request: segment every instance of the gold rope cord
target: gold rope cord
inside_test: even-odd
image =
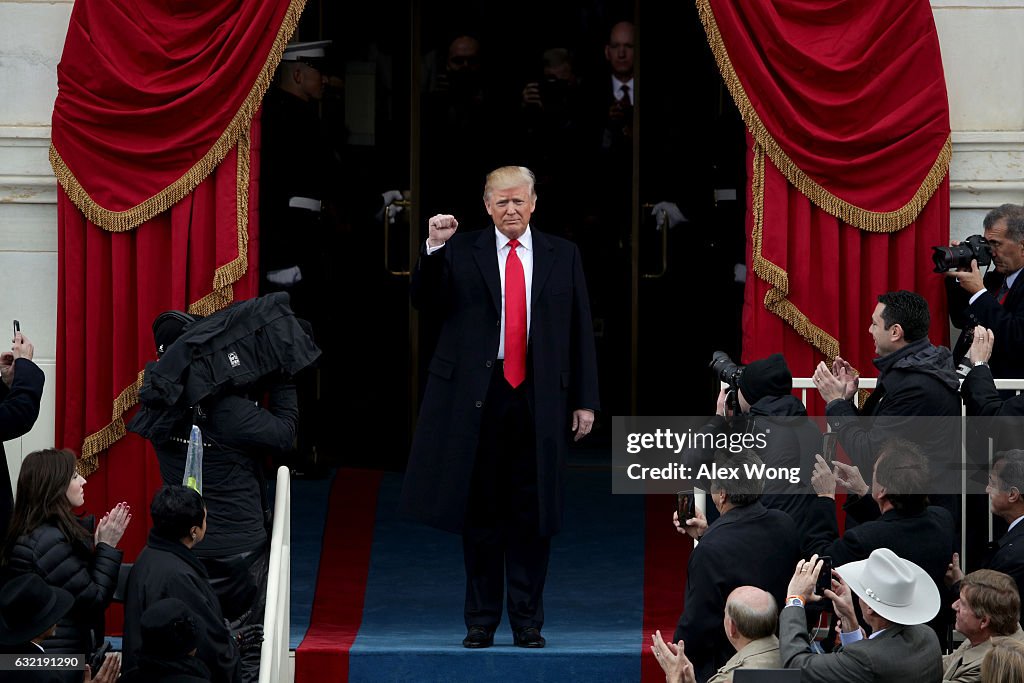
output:
[[[696,0],[698,12],[707,34],[709,43],[723,78],[747,126],[755,140],[785,177],[818,207],[846,223],[869,232],[888,233],[896,232],[913,222],[947,175],[952,152],[951,136],[947,138],[936,159],[914,196],[902,208],[886,212],[873,212],[848,203],[827,190],[807,175],[792,161],[766,129],[749,100],[732,64],[718,28],[709,0]]]
[[[112,211],[99,206],[82,186],[66,164],[53,144],[49,147],[49,159],[57,179],[67,195],[91,223],[111,232],[128,231],[168,209],[190,193],[220,164],[228,153],[249,130],[252,119],[269,87],[284,50],[296,28],[306,0],[291,0],[268,56],[248,95],[222,134],[207,153],[181,177],[163,190],[133,207],[123,211]]]
[[[762,254],[763,236],[765,164],[765,152],[756,142],[753,149],[752,188],[752,256],[754,271],[756,275],[771,286],[764,299],[765,308],[779,317],[796,331],[799,335],[827,358],[833,361],[839,354],[840,349],[838,340],[814,324],[787,298],[789,294],[788,273],[777,265],[767,260]]]
[[[233,284],[241,279],[247,271],[248,261],[248,235],[251,149],[248,129],[239,140],[237,152],[236,185],[236,219],[237,253],[234,259],[214,271],[212,292],[189,305],[188,311],[193,314],[207,316],[225,307],[233,301]],[[122,415],[138,403],[138,395],[143,381],[144,371],[140,371],[135,382],[124,389],[113,402],[112,419],[109,424],[84,439],[78,469],[85,476],[89,476],[99,468],[98,454],[109,448],[126,434],[126,429]]]

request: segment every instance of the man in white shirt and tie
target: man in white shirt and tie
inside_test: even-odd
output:
[[[569,438],[581,439],[590,432],[598,405],[596,356],[587,290],[578,248],[569,241],[536,231],[529,223],[537,202],[534,174],[526,167],[504,166],[488,174],[482,199],[494,225],[481,231],[455,234],[459,223],[452,215],[436,215],[428,220],[429,234],[412,277],[412,303],[425,314],[439,317],[441,331],[431,364],[402,493],[402,515],[462,536],[467,581],[464,613],[467,632],[463,647],[484,648],[492,646],[506,594],[514,645],[527,648],[543,648],[543,591],[552,536],[561,528],[565,466]]]
[[[1024,266],[1024,205],[1004,204],[989,212],[983,222],[985,239],[991,252],[993,272],[982,273],[975,259],[968,268],[946,273],[950,316],[953,325],[964,330],[954,348],[954,358],[958,363],[964,358],[971,343],[971,331],[980,324],[995,333],[996,343],[989,363],[995,378],[1024,378],[1024,281],[1020,281],[1020,273]]]

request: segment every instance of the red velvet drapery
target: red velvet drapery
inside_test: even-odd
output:
[[[942,279],[930,272],[930,246],[947,243],[949,228],[948,167],[951,151],[947,97],[937,36],[928,0],[894,3],[865,3],[854,0],[770,0],[696,0],[717,63],[749,130],[748,279],[744,312],[744,358],[746,362],[782,351],[796,376],[809,376],[816,362],[841,354],[867,376],[874,376],[874,350],[865,331],[878,294],[899,288],[918,291],[932,302],[932,341],[948,342]]]
[[[216,3],[143,0],[79,0],[75,4],[58,73],[59,93],[54,109],[50,159],[60,185],[58,201],[58,299],[56,444],[81,453],[80,469],[89,477],[86,509],[100,515],[121,499],[131,503],[135,515],[122,543],[129,561],[145,543],[149,501],[160,480],[152,450],[140,437],[125,437],[125,421],[136,402],[143,366],[156,356],[150,323],[163,310],[184,309],[204,315],[257,293],[258,109],[284,48],[296,27],[304,0],[236,0]]]

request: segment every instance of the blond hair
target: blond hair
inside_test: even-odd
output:
[[[1024,679],[1024,644],[1011,638],[992,638],[992,647],[982,660],[981,667],[981,680],[987,683],[1018,683]]]
[[[535,181],[535,174],[529,169],[522,166],[506,166],[495,169],[486,176],[483,198],[485,203],[493,190],[502,190],[520,186],[525,184],[529,186],[531,197],[536,200]]]

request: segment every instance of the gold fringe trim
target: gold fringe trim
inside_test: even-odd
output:
[[[291,0],[270,52],[248,95],[228,125],[208,152],[180,178],[161,191],[135,206],[123,211],[110,211],[96,203],[69,169],[53,144],[49,147],[49,159],[57,179],[67,195],[91,223],[111,232],[128,231],[167,210],[194,190],[223,160],[231,149],[235,147],[243,135],[247,135],[254,115],[269,87],[287,44],[296,29],[306,0]]]
[[[831,361],[839,356],[840,348],[838,340],[814,324],[787,298],[789,293],[788,273],[780,267],[764,258],[762,254],[763,235],[765,160],[765,151],[756,143],[753,150],[752,187],[752,213],[753,217],[752,238],[752,257],[755,274],[771,286],[764,299],[764,305],[766,309],[779,317],[790,326],[806,341]]]
[[[749,100],[732,64],[718,28],[709,0],[696,0],[698,12],[708,37],[708,41],[727,87],[756,143],[763,149],[789,182],[821,209],[848,224],[869,232],[890,233],[898,231],[913,222],[938,188],[947,174],[952,154],[951,136],[948,136],[931,168],[913,197],[902,207],[893,211],[881,212],[869,211],[846,202],[827,190],[802,171],[788,156],[769,133]]]
[[[78,469],[83,476],[89,476],[99,468],[98,454],[107,449],[125,435],[126,429],[122,417],[124,413],[137,403],[139,391],[141,387],[144,373],[140,371],[135,382],[123,390],[113,403],[112,419],[110,423],[101,430],[86,437],[83,443]]]
[[[248,208],[250,188],[251,154],[250,138],[248,129],[238,141],[236,177],[236,216],[237,254],[233,260],[215,270],[213,281],[213,291],[187,307],[190,313],[206,316],[229,305],[233,300],[233,284],[241,279],[247,271],[248,261],[248,231],[249,215]],[[111,422],[103,428],[85,438],[78,467],[83,476],[89,476],[99,468],[98,453],[110,448],[127,433],[123,415],[137,403],[145,371],[140,371],[135,382],[123,390],[114,401]]]

